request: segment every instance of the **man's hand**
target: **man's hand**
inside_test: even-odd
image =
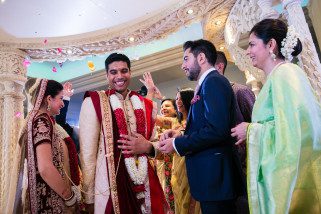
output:
[[[153,147],[151,143],[147,140],[140,134],[136,133],[132,133],[132,136],[126,135],[120,135],[121,139],[122,137],[123,139],[117,141],[121,144],[117,147],[121,149],[122,149],[122,153],[125,154],[141,154],[145,153],[149,154],[152,150]]]
[[[162,141],[159,142],[159,149],[162,153],[169,154],[173,153],[175,150],[173,146],[173,144],[174,138],[170,138],[166,139]]]
[[[235,127],[231,129],[231,135],[232,137],[236,137],[237,141],[238,140],[235,144],[235,145],[239,145],[245,143],[247,136],[247,128],[249,124],[250,123],[243,122],[241,123]]]
[[[181,132],[178,130],[168,130],[164,131],[160,138],[160,141],[163,141],[170,138],[175,138],[181,136]]]
[[[64,97],[68,97],[69,98],[73,95],[74,91],[72,88],[72,83],[68,82],[66,82],[65,84],[64,82],[63,89],[63,95]]]

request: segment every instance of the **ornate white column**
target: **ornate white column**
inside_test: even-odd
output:
[[[228,18],[226,22],[224,35],[225,39],[226,46],[232,58],[239,69],[245,72],[247,80],[247,84],[251,85],[253,90],[256,95],[260,90],[259,86],[265,82],[265,75],[263,71],[253,67],[250,58],[246,54],[246,50],[242,49],[239,45],[239,40],[241,35],[249,32],[254,25],[261,20],[267,18],[278,18],[279,14],[272,8],[272,0],[237,0],[230,13]]]
[[[289,25],[293,25],[297,32],[299,33],[301,42],[302,42],[303,48],[302,52],[299,56],[300,63],[302,67],[306,73],[314,90],[315,90],[318,97],[319,101],[321,101],[321,66],[312,37],[307,24],[301,5],[301,0],[282,0],[283,7],[287,12],[287,17]]]
[[[10,176],[13,166],[13,160],[17,158],[13,155],[16,149],[19,131],[23,121],[23,103],[24,97],[22,91],[26,80],[26,70],[23,66],[23,62],[25,55],[25,53],[19,50],[13,49],[0,49],[0,125],[1,129],[0,140],[1,141],[0,145],[0,210],[6,213],[10,211],[6,207],[8,204],[8,195],[11,182],[16,182],[16,180]],[[20,112],[22,116],[18,116]]]
[[[257,97],[261,89],[262,83],[261,85],[259,81],[257,81],[257,80],[254,76],[250,74],[250,72],[246,70],[245,72],[244,70],[244,72],[246,79],[246,85],[250,86],[252,90],[255,95],[255,97]]]
[[[272,4],[272,0],[257,0],[257,3],[261,10],[262,11],[260,16],[260,20],[267,19],[267,18],[271,18],[275,19],[279,17],[279,16],[278,12],[273,9]]]

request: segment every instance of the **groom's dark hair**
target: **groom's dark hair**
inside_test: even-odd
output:
[[[108,72],[109,64],[110,64],[116,61],[121,61],[126,62],[129,69],[129,71],[131,66],[129,58],[126,55],[118,53],[113,53],[109,55],[105,61],[105,66],[106,72]]]
[[[217,54],[215,46],[210,41],[201,39],[200,40],[190,41],[185,42],[183,46],[183,50],[185,51],[190,48],[190,52],[192,53],[194,57],[197,57],[199,53],[204,53],[206,57],[208,62],[213,66],[214,66],[217,58]]]

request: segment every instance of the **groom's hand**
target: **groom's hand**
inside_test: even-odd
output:
[[[159,142],[159,149],[162,153],[169,154],[173,153],[175,150],[173,146],[173,142],[175,138],[169,138],[164,140],[163,140]]]
[[[168,130],[164,131],[160,138],[160,142],[161,141],[171,138],[175,138],[181,136],[181,132],[178,130]]]
[[[149,154],[152,151],[153,147],[151,143],[143,136],[140,134],[136,133],[132,133],[132,135],[131,136],[127,135],[121,135],[119,136],[123,139],[118,140],[119,145],[118,148],[122,149],[122,153],[125,154],[141,154],[145,153]]]

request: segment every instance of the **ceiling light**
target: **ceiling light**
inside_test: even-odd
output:
[[[5,1],[6,0],[1,0],[1,3],[4,3]]]
[[[194,10],[193,12],[193,9],[189,9],[187,12],[187,14],[193,14]]]
[[[129,40],[130,42],[134,42],[135,40],[135,38],[134,37],[130,37]]]

